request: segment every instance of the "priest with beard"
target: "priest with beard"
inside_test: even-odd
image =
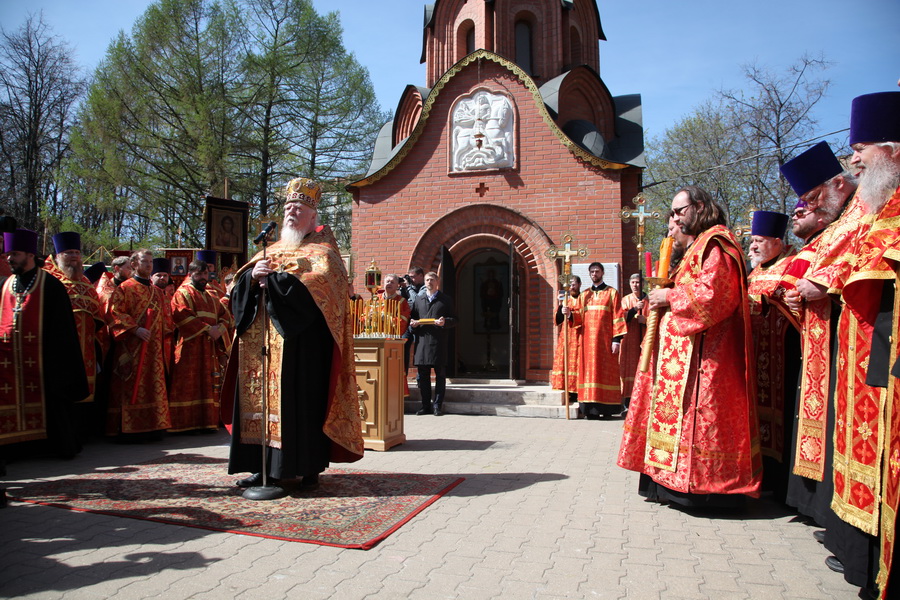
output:
[[[43,261],[37,259],[37,234],[31,230],[19,229],[14,232],[4,234],[4,245],[13,276],[0,278],[0,363],[4,368],[0,369],[0,471],[4,471],[6,458],[11,455],[31,454],[42,450],[44,439],[48,448],[60,456],[68,458],[77,454],[81,447],[72,416],[73,405],[89,395],[71,303],[63,284],[41,268]],[[0,506],[5,505],[5,492],[0,491]]]
[[[703,189],[688,185],[674,195],[671,208],[678,236],[683,240],[684,254],[672,276],[674,287],[652,290],[648,295],[650,310],[659,309],[658,339],[649,341],[652,354],[648,371],[638,375],[624,429],[618,460],[619,466],[642,473],[638,492],[649,500],[692,507],[714,507],[741,506],[745,496],[758,497],[762,478],[755,399],[756,382],[743,251],[727,225],[724,210]]]
[[[330,228],[315,226],[322,187],[308,178],[294,178],[285,190],[284,221],[280,240],[258,254],[237,272],[231,296],[236,325],[237,343],[233,346],[223,391],[222,417],[232,434],[228,473],[253,473],[235,483],[241,487],[257,487],[263,485],[262,466],[267,465],[266,483],[278,485],[281,480],[300,478],[300,490],[317,489],[320,475],[332,462],[355,462],[363,457],[363,444],[354,370],[352,327],[347,295],[348,277]],[[262,385],[266,385],[266,407],[262,406]],[[263,435],[263,416],[268,427]]]
[[[171,432],[184,432],[189,431],[211,433],[217,430],[219,422],[219,391],[224,362],[227,351],[224,344],[228,320],[224,306],[208,292],[208,262],[195,260],[188,265],[186,278],[175,292],[171,303],[172,317],[178,333],[178,339],[175,347],[172,379],[169,391],[169,407],[171,418]]]

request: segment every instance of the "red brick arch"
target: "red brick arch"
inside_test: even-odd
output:
[[[505,252],[508,243],[512,242],[527,272],[546,279],[555,279],[555,265],[546,255],[546,251],[553,243],[544,230],[524,215],[511,209],[489,204],[473,204],[449,213],[437,221],[421,235],[412,254],[410,265],[419,265],[427,269],[435,270],[439,267],[441,246],[447,246],[455,258],[462,258],[478,247],[491,247]]]

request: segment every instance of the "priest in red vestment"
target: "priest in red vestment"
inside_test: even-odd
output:
[[[166,339],[172,332],[170,307],[162,290],[150,282],[153,260],[151,251],[142,249],[132,254],[131,263],[135,275],[117,287],[110,299],[108,307],[108,320],[115,343],[113,351],[106,433],[111,436],[124,434],[132,440],[157,439],[171,426],[166,385]]]
[[[744,495],[758,497],[762,473],[755,399],[756,382],[743,251],[727,225],[724,210],[702,189],[689,185],[674,195],[671,208],[681,234],[696,237],[687,248],[673,276],[674,287],[650,291],[649,308],[661,310],[657,339],[647,341],[652,352],[649,371],[638,378],[625,424],[618,465],[642,473],[640,493],[649,499],[692,506],[716,506],[740,504]]]
[[[642,279],[640,273],[633,273],[628,281],[632,292],[622,299],[622,309],[627,328],[627,332],[622,341],[619,357],[622,386],[622,395],[624,408],[627,412],[633,391],[635,376],[639,362],[641,351],[641,347],[646,329],[646,318],[649,313],[649,305],[646,293],[642,289]]]
[[[785,501],[790,465],[784,459],[789,453],[796,394],[796,386],[800,365],[799,324],[795,315],[783,302],[784,289],[780,287],[782,276],[795,256],[794,249],[783,241],[788,221],[787,214],[769,211],[755,211],[752,216],[751,241],[748,252],[752,269],[748,277],[748,287],[757,378],[757,410],[760,426],[760,441],[764,470],[763,489],[772,491],[776,500]]]
[[[836,418],[833,510],[847,525],[841,533],[841,541],[831,549],[843,564],[845,580],[871,591],[879,587],[882,598],[896,597],[900,586],[893,557],[900,479],[900,405],[896,380],[900,370],[897,366],[898,312],[896,286],[900,264],[900,92],[882,92],[854,98],[851,109],[850,145],[854,151],[849,165],[860,175],[859,197],[864,204],[870,225],[858,235],[852,253],[855,259],[848,271],[842,292],[845,308],[838,332],[839,360],[845,358],[847,390],[838,389],[835,401]],[[880,569],[876,569],[873,560],[880,560]]]
[[[249,472],[253,475],[235,482],[243,488],[262,485],[262,450],[266,450],[267,482],[301,477],[300,488],[311,489],[319,485],[319,475],[331,462],[353,462],[363,457],[362,428],[355,382],[351,316],[348,303],[348,277],[330,228],[316,226],[317,208],[322,194],[319,184],[307,178],[296,178],[288,184],[285,195],[284,222],[280,240],[261,252],[237,272],[231,296],[238,340],[232,350],[223,397],[223,417],[233,432],[228,473]],[[262,428],[262,385],[266,385],[268,426],[264,437]],[[268,349],[268,363],[264,373],[260,350],[264,342]],[[267,305],[262,306],[264,288]]]
[[[80,234],[76,232],[62,232],[52,236],[55,252],[54,262],[47,261],[44,267],[62,282],[68,293],[76,323],[89,390],[89,395],[80,402],[92,403],[94,399],[98,366],[102,364],[104,354],[109,346],[108,332],[105,310],[94,287],[84,274]],[[91,423],[82,423],[92,430],[96,427]],[[87,412],[84,417],[94,417]]]
[[[861,214],[860,203],[852,198],[857,188],[856,177],[847,172],[826,143],[821,141],[781,166],[782,173],[799,197],[793,216],[793,233],[806,242],[783,275],[780,287],[785,290],[784,302],[800,322],[802,363],[789,459],[793,471],[788,476],[786,503],[821,527],[833,528],[837,519],[832,509],[835,412],[833,400],[838,369],[836,335],[841,309],[838,295],[829,295],[828,290],[835,286],[848,245],[856,234]],[[819,530],[812,534],[828,547],[842,536],[838,533]]]
[[[579,301],[582,317],[582,340],[578,382],[579,413],[590,419],[598,419],[605,416],[613,416],[621,413],[622,401],[618,357],[621,340],[627,331],[617,290],[603,282],[604,268],[600,262],[589,264],[589,273],[593,285],[581,294]]]
[[[174,294],[171,304],[173,322],[178,331],[169,396],[169,407],[171,419],[170,432],[196,431],[213,432],[217,430],[220,418],[220,390],[227,358],[227,351],[223,343],[227,332],[227,318],[224,306],[206,290],[208,267],[206,261],[196,260],[188,264],[187,276]]]
[[[225,308],[227,334],[224,339],[227,347],[229,351],[234,332],[234,319],[230,309],[230,297],[224,284],[219,277],[221,273],[218,269],[218,255],[216,251],[212,250],[197,250],[195,259],[206,262],[209,267],[209,280],[206,286],[206,292],[219,301]]]
[[[555,322],[558,328],[558,332],[551,375],[551,388],[557,390],[568,390],[570,403],[576,402],[578,397],[577,389],[579,366],[582,344],[582,319],[580,299],[581,278],[573,275],[570,279],[570,284],[568,290],[560,290],[561,299],[558,303],[555,314]],[[567,380],[563,376],[567,373]]]
[[[40,262],[35,256],[37,249],[37,234],[31,230],[20,229],[4,234],[4,246],[13,275],[0,278],[0,363],[5,367],[0,370],[0,468],[4,467],[6,457],[14,449],[25,453],[34,449],[24,445],[44,439],[52,451],[68,459],[78,453],[81,447],[72,413],[73,405],[88,396],[88,387],[81,359],[79,342],[70,303],[64,285],[40,267]],[[5,492],[0,488],[0,508],[6,504]]]

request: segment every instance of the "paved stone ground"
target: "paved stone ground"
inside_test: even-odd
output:
[[[350,550],[216,532],[17,503],[0,512],[0,597],[43,599],[153,598],[222,600],[232,598],[372,599],[376,598],[549,599],[565,598],[694,599],[855,598],[858,592],[825,566],[826,550],[812,539],[812,529],[769,500],[756,501],[745,511],[724,515],[690,513],[643,501],[636,493],[637,475],[614,466],[622,421],[585,421],[450,415],[406,417],[407,443],[382,453],[371,452],[355,466],[380,471],[458,474],[467,479],[372,550]],[[227,457],[227,434],[212,436],[169,436],[162,442],[140,446],[125,446],[96,441],[73,461],[32,460],[10,464],[6,484],[87,472],[99,466],[130,464],[189,449],[217,457]]]

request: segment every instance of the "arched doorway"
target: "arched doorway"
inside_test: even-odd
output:
[[[545,255],[551,243],[545,232],[527,217],[509,209],[492,205],[472,205],[447,214],[422,233],[409,262],[440,273],[444,292],[452,293],[460,320],[454,331],[450,351],[453,358],[448,366],[448,376],[456,378],[542,380],[548,376],[552,361],[553,326],[550,318],[541,318],[545,313],[549,314],[555,301],[556,264]],[[481,284],[488,279],[492,267],[496,279],[503,281],[503,276],[508,277],[497,318],[501,319],[499,330],[495,319],[490,332],[490,358],[487,352],[487,330],[477,319],[484,318],[484,309],[481,305]]]
[[[483,249],[472,253],[457,266],[457,311],[460,325],[456,331],[457,353],[457,378],[495,379],[510,377],[510,336],[516,325],[510,323],[511,294],[510,283],[510,262],[508,254],[492,249]]]

